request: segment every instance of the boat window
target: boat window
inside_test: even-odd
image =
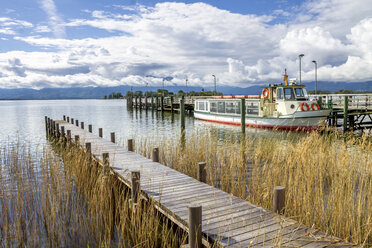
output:
[[[218,113],[225,113],[225,102],[218,102]]]
[[[226,113],[235,113],[235,103],[233,102],[226,102]]]
[[[208,108],[209,102],[206,102],[205,109],[207,112],[208,110]]]
[[[251,115],[258,115],[259,111],[259,103],[257,102],[246,102],[246,114]]]
[[[236,112],[234,113],[239,114],[240,114],[240,108],[241,104],[242,103],[238,102],[234,104],[236,104],[236,110],[235,108]]]
[[[205,103],[203,102],[199,102],[198,106],[198,110],[202,110],[202,111],[206,110],[205,107]]]
[[[211,102],[210,105],[210,112],[217,112],[217,103],[215,102]]]
[[[278,88],[277,91],[277,99],[283,99],[283,89],[282,88]]]
[[[292,88],[284,88],[284,98],[287,100],[294,100],[295,98],[293,93]]]

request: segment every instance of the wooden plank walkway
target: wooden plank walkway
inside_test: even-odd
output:
[[[316,231],[288,218],[281,216],[222,191],[172,169],[133,152],[129,152],[124,148],[64,121],[56,121],[60,127],[64,126],[65,130],[71,130],[71,138],[79,134],[80,144],[91,143],[91,150],[96,158],[101,159],[103,153],[110,153],[110,167],[124,179],[124,183],[130,187],[131,171],[140,171],[140,177],[141,190],[150,198],[155,201],[157,209],[182,228],[188,231],[188,205],[202,205],[202,221],[203,245],[209,246],[207,239],[216,241],[223,247],[342,247],[352,247],[353,245],[343,242],[339,239]]]

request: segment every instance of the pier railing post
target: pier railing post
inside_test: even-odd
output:
[[[202,229],[202,207],[200,206],[189,206],[188,210],[189,216],[188,215],[189,223],[189,247],[192,248],[201,248],[202,246],[202,235],[201,237]]]
[[[197,180],[199,180],[201,182],[206,183],[207,174],[206,173],[206,163],[204,162],[199,162],[198,165],[198,169]]]
[[[71,124],[74,124],[74,118],[71,118]]]
[[[56,137],[58,140],[60,136],[59,127],[59,123],[56,123]]]
[[[278,214],[283,214],[285,210],[285,187],[281,186],[277,186],[274,188],[273,197],[273,212],[280,213]]]
[[[131,197],[133,206],[134,206],[138,203],[139,199],[140,191],[140,171],[132,171],[131,174],[131,184],[132,182]]]
[[[79,121],[77,119],[76,121],[76,125],[78,128],[79,124]]]
[[[99,128],[99,137],[101,137],[102,139],[103,135],[103,128]]]
[[[66,117],[67,116],[63,115],[63,120],[66,121]]]
[[[79,123],[81,124],[81,129],[84,129],[84,122]]]
[[[245,114],[246,110],[245,105],[245,99],[243,99],[245,98],[241,99],[241,132],[244,133],[245,133]]]
[[[115,143],[115,132],[111,132],[110,134],[111,138],[111,142],[114,143]]]
[[[88,128],[89,132],[92,133],[92,125],[90,124],[89,123]]]
[[[128,151],[134,152],[132,151],[134,151],[133,140],[134,139],[128,139]]]
[[[63,126],[61,126],[61,136],[63,140],[65,137],[65,127]]]
[[[67,122],[69,123],[70,122],[70,118],[68,116],[67,118]]]
[[[153,148],[152,154],[152,158],[153,162],[159,162],[159,148]]]
[[[71,130],[67,130],[67,142],[69,143],[71,140]]]

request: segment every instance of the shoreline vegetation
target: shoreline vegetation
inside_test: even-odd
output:
[[[153,147],[160,147],[160,162],[183,173],[196,178],[197,162],[207,162],[207,183],[264,208],[271,209],[271,203],[273,188],[280,185],[286,187],[286,204],[285,215],[309,226],[364,247],[372,247],[372,147],[371,136],[365,135],[359,138],[351,136],[343,139],[335,132],[327,135],[321,135],[315,131],[302,136],[282,132],[284,137],[256,137],[250,133],[245,135],[229,134],[221,138],[221,133],[207,132],[196,132],[185,137],[157,140],[144,139],[136,140],[136,152],[149,157]],[[113,178],[103,176],[103,170],[98,166],[81,151],[69,147],[61,149],[61,144],[55,143],[44,147],[42,152],[36,152],[30,146],[10,143],[0,148],[0,207],[2,214],[0,218],[0,242],[6,246],[25,246],[29,247],[48,246],[113,247],[178,247],[187,242],[187,234],[170,223],[149,204],[141,204],[138,211],[132,212],[127,190]]]
[[[211,185],[264,208],[271,209],[274,186],[286,186],[286,201],[285,216],[292,218],[306,225],[364,247],[372,247],[372,147],[371,136],[365,135],[359,138],[351,136],[344,141],[336,132],[327,135],[322,135],[317,132],[312,132],[305,136],[297,136],[290,133],[283,133],[283,138],[261,137],[256,138],[249,134],[242,137],[233,136],[227,137],[222,141],[214,134],[193,134],[185,141],[165,138],[161,141],[145,139],[138,141],[137,152],[149,158],[153,147],[160,147],[160,162],[187,175],[197,178],[197,162],[207,162],[207,183]]]

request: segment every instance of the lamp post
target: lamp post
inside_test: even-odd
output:
[[[164,92],[164,83],[165,79],[163,77],[162,83],[162,87]]]
[[[314,63],[315,69],[315,94],[317,94],[317,63],[314,59],[312,62]]]
[[[302,81],[301,80],[301,60],[304,55],[305,54],[300,54],[299,57],[299,78],[300,84],[300,86]]]
[[[211,75],[214,77],[214,94],[216,94],[216,76],[215,75]]]

